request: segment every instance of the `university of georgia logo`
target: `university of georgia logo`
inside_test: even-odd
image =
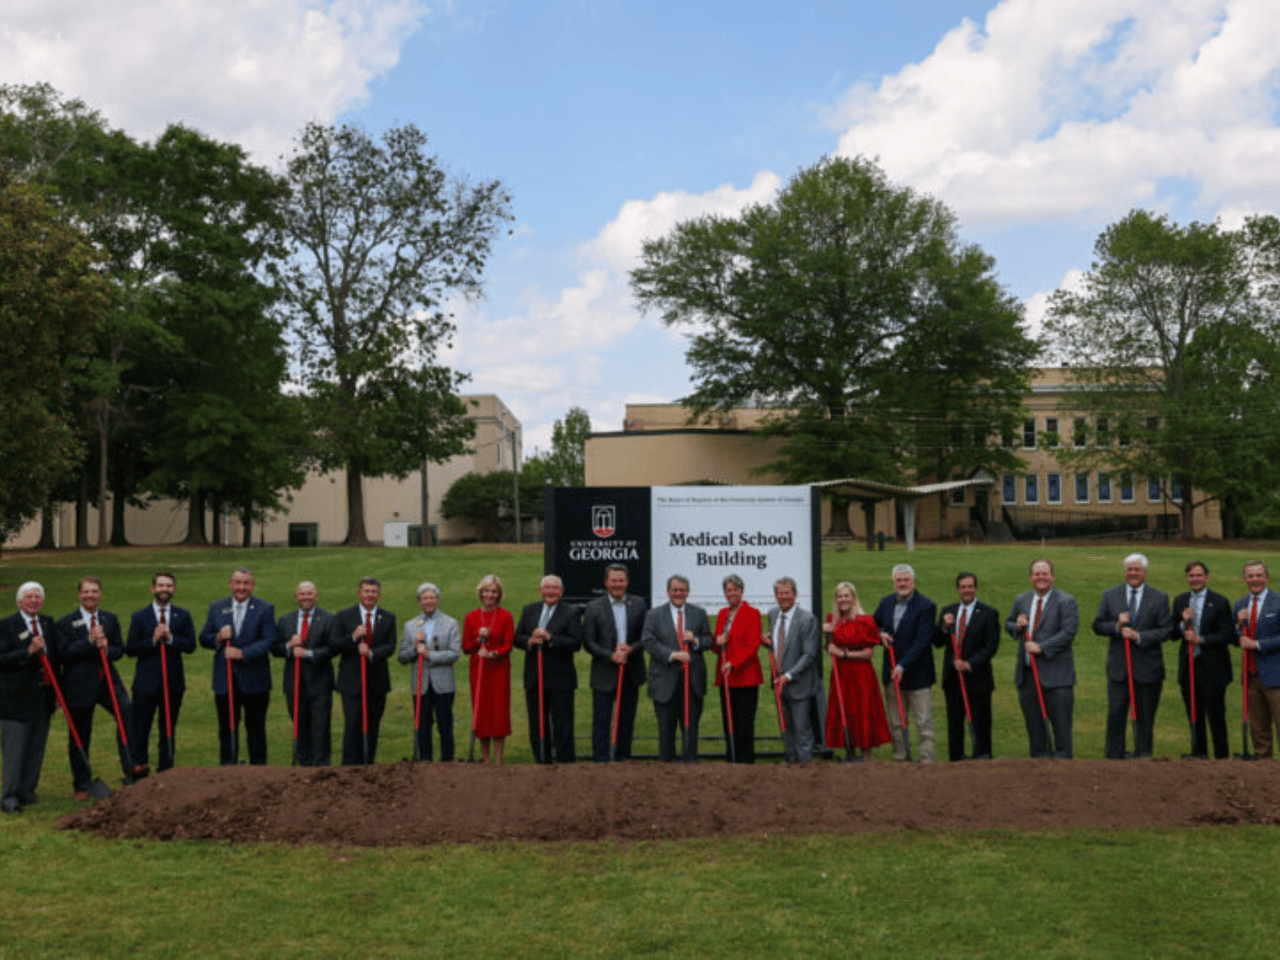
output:
[[[611,505],[594,505],[592,509],[592,526],[594,534],[598,537],[605,538],[612,536],[616,529],[616,514],[615,507]]]

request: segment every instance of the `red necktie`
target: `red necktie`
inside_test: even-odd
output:
[[[309,611],[304,611],[302,624],[300,634],[300,638],[304,647],[306,646],[309,632]]]
[[[1032,629],[1032,639],[1038,633],[1038,629],[1041,622],[1044,602],[1043,598],[1037,598],[1036,607]]]
[[[958,637],[963,643],[965,636],[967,625],[967,608],[962,608],[961,617],[958,630]]]
[[[166,622],[166,610],[162,608],[159,614],[159,625],[165,626]]]
[[[1250,638],[1256,640],[1256,632],[1258,609],[1258,598],[1256,594],[1252,600],[1249,622],[1249,634]],[[1248,667],[1248,673],[1251,675],[1257,675],[1256,656],[1256,651],[1254,651],[1249,658]]]
[[[364,643],[371,645],[372,641],[373,625],[371,612],[366,612],[365,633]]]

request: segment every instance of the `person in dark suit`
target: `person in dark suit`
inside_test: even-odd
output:
[[[1028,733],[1031,756],[1070,759],[1074,755],[1072,734],[1075,679],[1073,644],[1079,625],[1079,612],[1075,598],[1055,587],[1053,565],[1047,558],[1033,560],[1030,569],[1031,589],[1016,598],[1005,625],[1006,631],[1018,641],[1015,663],[1015,685]],[[1046,731],[1031,658],[1038,668],[1041,691],[1053,736],[1052,744]]]
[[[328,635],[333,623],[333,615],[318,606],[318,590],[314,583],[304,580],[295,589],[296,608],[280,617],[277,623],[277,639],[270,652],[285,659],[283,683],[286,702],[291,720],[296,717],[297,739],[297,763],[301,766],[329,766],[331,761],[331,720],[334,679]],[[294,699],[295,685],[298,689],[298,703]]]
[[[947,714],[949,759],[954,762],[965,759],[965,698],[967,694],[973,726],[973,759],[990,759],[992,755],[992,721],[991,704],[994,681],[991,663],[999,648],[1000,634],[999,614],[995,609],[977,599],[978,579],[975,573],[963,572],[955,577],[959,603],[944,607],[933,640],[934,646],[944,648],[942,679]],[[965,686],[963,692],[959,683],[962,674]],[[955,651],[957,640],[960,648],[958,656]]]
[[[821,688],[821,678],[818,671],[819,649],[819,625],[812,613],[796,605],[798,590],[796,582],[792,577],[783,577],[774,582],[775,605],[768,613],[770,633],[761,637],[761,643],[774,649],[778,675],[774,683],[780,692],[785,720],[784,747],[787,762],[804,764],[811,761],[814,743],[813,722],[814,702]]]
[[[574,655],[581,645],[581,610],[575,605],[561,602],[563,595],[563,583],[557,575],[547,575],[542,578],[539,588],[542,600],[525,606],[517,625],[514,644],[525,652],[524,679],[531,746],[536,763],[573,762],[575,758],[573,730],[573,702],[577,681]],[[539,694],[539,666],[542,674],[542,690]],[[539,712],[540,699],[543,713],[540,721]]]
[[[647,608],[646,600],[628,593],[629,571],[623,563],[613,563],[606,568],[605,595],[593,600],[585,606],[583,622],[583,645],[592,658],[589,679],[593,702],[592,750],[594,762],[630,760],[639,690],[645,679],[644,653],[641,641]],[[615,706],[617,710],[617,744],[611,755]],[[619,675],[622,683],[620,699],[618,693]]]
[[[341,695],[344,718],[342,762],[345,766],[375,763],[379,729],[390,687],[388,660],[396,650],[396,615],[378,606],[382,586],[377,578],[365,577],[360,582],[358,604],[338,612],[329,634],[329,644],[334,654],[341,654],[337,678],[337,689]],[[365,737],[361,684],[361,658],[366,662],[368,733]]]
[[[36,789],[41,773],[51,714],[57,704],[52,688],[47,683],[44,665],[46,656],[56,678],[58,671],[56,644],[57,628],[51,617],[41,614],[45,597],[43,587],[37,582],[27,581],[18,588],[16,596],[19,611],[0,621],[0,757],[0,809],[5,813],[18,813],[23,806],[37,802]]]
[[[883,657],[881,678],[893,741],[894,760],[906,760],[910,731],[903,731],[897,705],[894,677],[896,673],[904,701],[904,707],[917,728],[920,761],[934,762],[936,754],[932,714],[932,688],[936,678],[931,646],[936,617],[934,602],[916,590],[914,569],[906,564],[897,564],[891,572],[895,592],[882,598],[874,616],[886,649]],[[888,651],[891,646],[898,663],[895,670]]]
[[[1243,574],[1248,593],[1234,604],[1234,609],[1249,693],[1248,722],[1255,752],[1259,759],[1270,758],[1273,753],[1272,725],[1280,725],[1280,596],[1269,590],[1269,568],[1262,561],[1251,561],[1243,567]]]
[[[176,578],[168,571],[154,574],[151,584],[152,603],[132,614],[125,645],[125,653],[136,659],[132,692],[133,697],[131,750],[134,766],[148,767],[148,747],[152,723],[159,715],[158,771],[166,771],[174,766],[174,747],[166,733],[164,675],[168,681],[168,722],[172,730],[176,729],[185,691],[185,673],[183,657],[195,652],[197,643],[193,619],[187,610],[172,605],[171,601],[176,589]],[[162,659],[166,672],[162,676]]]
[[[706,687],[706,671],[703,652],[714,645],[707,616],[703,608],[687,603],[689,584],[685,576],[673,575],[667,581],[668,602],[650,610],[646,616],[641,641],[650,658],[649,692],[654,705],[658,728],[659,758],[666,763],[674,760],[677,726],[683,735],[683,757],[686,762],[696,761],[698,728]],[[688,680],[688,723],[685,722],[685,683],[686,669]]]
[[[238,763],[238,728],[242,710],[251,765],[265,765],[267,761],[266,715],[271,691],[270,649],[277,641],[276,622],[273,605],[254,596],[255,579],[248,567],[237,567],[228,583],[232,595],[212,603],[198,640],[201,646],[215,651],[212,673],[212,683],[219,726],[220,760],[223,765]],[[234,706],[234,716],[229,715],[228,662],[232,673],[231,699]]]
[[[433,719],[440,732],[441,762],[452,762],[455,756],[453,711],[456,692],[456,664],[461,654],[461,632],[457,620],[439,610],[440,590],[434,583],[424,582],[418,586],[416,594],[421,613],[406,622],[398,653],[398,660],[403,664],[414,664],[415,672],[411,674],[411,686],[418,681],[416,662],[419,655],[423,658],[421,684],[416,694],[423,701],[415,706],[420,720],[417,732],[418,757],[429,762],[433,758],[432,735]]]
[[[1178,680],[1189,721],[1191,717],[1192,694],[1190,657],[1194,658],[1194,692],[1195,714],[1191,756],[1208,759],[1206,722],[1213,741],[1214,756],[1221,760],[1229,756],[1228,737],[1225,718],[1225,693],[1233,678],[1229,645],[1238,643],[1232,618],[1230,600],[1208,589],[1209,571],[1203,561],[1193,560],[1184,569],[1190,591],[1179,594],[1173,601],[1173,629],[1182,641],[1179,648]]]
[[[115,731],[119,758],[126,785],[148,774],[148,767],[134,764],[129,744],[132,713],[131,701],[113,662],[124,656],[124,643],[118,619],[114,614],[100,609],[102,587],[99,577],[83,577],[78,584],[79,608],[61,618],[57,624],[58,655],[62,665],[62,689],[85,754],[90,752],[95,704],[105,710]],[[68,736],[68,751],[76,799],[87,799],[91,772],[73,738]]]
[[[1150,757],[1152,753],[1154,721],[1165,675],[1163,645],[1173,634],[1168,595],[1145,583],[1150,562],[1144,555],[1135,552],[1124,559],[1125,583],[1104,591],[1093,624],[1094,634],[1110,638],[1106,667],[1108,680],[1108,708],[1105,739],[1105,756],[1110,759],[1125,759],[1126,731],[1131,714],[1129,660],[1132,664],[1133,695],[1137,714],[1133,757]]]

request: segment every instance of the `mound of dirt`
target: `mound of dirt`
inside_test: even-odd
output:
[[[418,846],[446,842],[678,839],[711,836],[1011,828],[1141,827],[1280,823],[1280,777],[1272,762],[1146,760],[1122,762],[1096,760],[1054,761],[1006,758],[993,761],[927,765],[878,762],[863,764],[815,763],[807,767],[653,764],[482,767],[463,764],[409,764],[310,769],[272,767],[178,768],[149,778],[62,819],[59,826],[116,838],[189,839],[364,846]]]

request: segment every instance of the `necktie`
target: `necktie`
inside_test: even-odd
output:
[[[1028,640],[1034,640],[1041,622],[1044,601],[1042,597],[1037,597],[1031,630],[1027,637]],[[1031,655],[1029,651],[1025,653],[1025,662],[1029,665],[1031,661]]]
[[[159,615],[159,625],[164,626],[166,625],[166,608],[161,608]]]
[[[40,636],[38,617],[31,617],[30,621],[31,631],[34,638],[39,638]]]
[[[91,635],[97,628],[96,617],[96,613],[92,613],[90,623],[90,631]]]
[[[964,640],[967,627],[967,608],[962,608],[958,631],[958,636],[961,642]]]
[[[300,633],[300,638],[304,647],[306,646],[309,632],[309,611],[304,611]]]
[[[780,613],[777,638],[775,642],[776,653],[777,659],[781,662],[783,655],[783,650],[785,642],[787,613]]]
[[[1137,589],[1131,587],[1129,593],[1129,601],[1128,605],[1129,623],[1131,627],[1136,620],[1137,610]]]
[[[364,643],[371,645],[372,641],[373,627],[372,615],[370,611],[366,611],[365,626],[365,632]]]
[[[236,603],[234,613],[234,630],[236,637],[240,634],[245,614],[245,605],[242,603]]]

